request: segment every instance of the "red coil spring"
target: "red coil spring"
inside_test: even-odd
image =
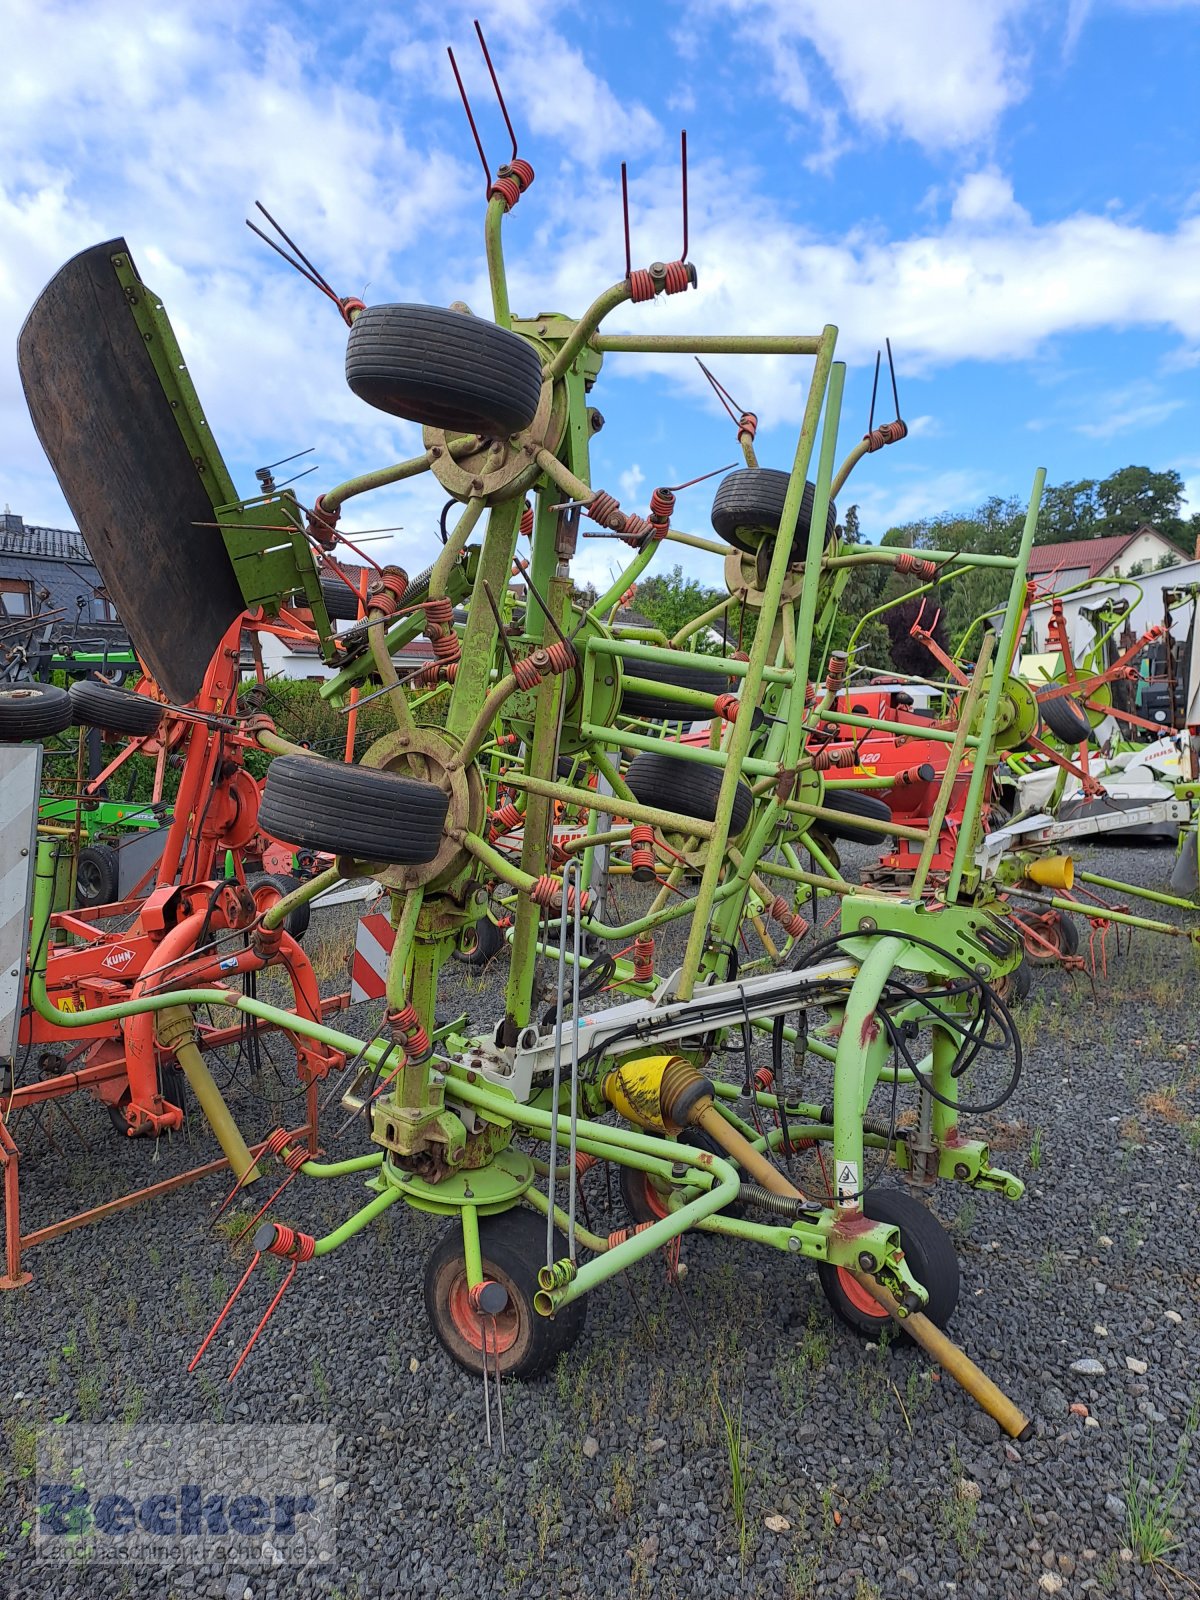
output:
[[[531,657],[525,657],[515,662],[513,666],[513,676],[519,688],[526,690],[532,689],[543,681],[543,676],[538,666]]]
[[[740,701],[737,695],[730,693],[724,693],[714,698],[714,713],[724,721],[735,722],[740,708]]]
[[[915,784],[930,781],[923,773],[920,764],[899,772],[893,780],[896,787],[905,787]]]
[[[774,1076],[770,1068],[760,1066],[754,1074],[753,1082],[758,1092],[770,1093],[774,1086]]]
[[[454,683],[461,660],[456,659],[452,661],[433,661],[423,667],[416,681],[419,687],[429,687],[443,681]]]
[[[589,1153],[579,1150],[576,1154],[575,1160],[576,1174],[581,1177],[593,1168],[599,1164],[600,1158]]]
[[[636,936],[633,945],[634,981],[647,982],[654,978],[654,961],[655,947],[653,935],[647,934]]]
[[[314,1237],[280,1223],[275,1223],[275,1236],[272,1242],[267,1248],[267,1253],[285,1258],[294,1262],[307,1262],[314,1257],[316,1241]]]
[[[781,925],[792,938],[801,938],[807,931],[809,925],[805,919],[797,913],[782,895],[777,895],[768,910],[769,916]]]
[[[381,612],[384,616],[391,616],[398,608],[408,587],[408,576],[404,569],[397,567],[388,567],[383,570],[369,588],[367,602],[368,608]]]
[[[492,814],[490,820],[490,838],[492,843],[523,822],[523,814],[512,801],[500,805]]]
[[[665,264],[665,292],[670,295],[685,291],[695,283],[696,276],[694,267],[682,261],[673,261]]]
[[[934,579],[938,573],[937,565],[933,562],[916,556],[911,551],[902,551],[898,556],[895,563],[895,571],[900,574],[911,574],[926,579]]]
[[[630,296],[633,303],[639,303],[654,299],[656,292],[655,280],[647,269],[637,269],[630,272],[627,280],[630,290]]]
[[[907,426],[901,419],[886,423],[864,436],[868,446],[868,453],[872,453],[893,442],[898,442],[907,436],[908,432]]]
[[[263,1155],[280,1156],[292,1137],[283,1129],[276,1129],[268,1138],[263,1147]]]
[[[415,1061],[423,1061],[432,1051],[429,1036],[421,1024],[415,1008],[409,1002],[400,1011],[389,1014],[388,1020],[394,1039],[402,1044],[409,1057]]]
[[[528,537],[532,535],[534,524],[534,512],[532,506],[526,503],[522,513],[519,529],[520,533]]]
[[[336,529],[341,509],[327,509],[324,503],[323,495],[318,495],[313,508],[307,518],[307,534],[315,542],[327,549],[332,549],[337,541]]]
[[[619,515],[620,527],[616,529],[619,533],[622,540],[635,549],[639,549],[651,533],[655,533],[656,537],[661,537],[666,530],[657,530],[645,519],[635,513],[623,513]]]
[[[613,1231],[608,1235],[608,1243],[611,1249],[624,1243],[631,1238],[655,1225],[651,1222],[643,1222],[630,1227],[621,1228]]]
[[[670,518],[674,511],[676,500],[674,492],[667,488],[657,487],[652,492],[650,499],[650,513],[651,519],[656,521]]]
[[[738,435],[739,443],[744,437],[752,442],[756,436],[758,424],[757,414],[751,413],[745,413],[738,419]]]
[[[598,490],[586,507],[585,514],[605,528],[611,526],[611,519],[620,512],[619,501],[607,491]]]
[[[366,310],[365,302],[356,297],[347,297],[338,301],[340,312],[348,328],[352,326],[356,314]]]
[[[563,903],[563,891],[561,881],[551,876],[540,876],[528,890],[532,902],[550,910],[561,910]],[[586,890],[580,897],[573,885],[569,889],[567,897],[567,910],[574,912],[577,908],[577,903],[584,911],[588,908],[590,897]]]
[[[820,771],[836,768],[854,768],[857,764],[857,753],[854,747],[844,747],[837,748],[826,747],[815,752],[812,758],[813,769]]]
[[[548,659],[544,669],[552,674],[561,674],[573,669],[577,662],[576,652],[571,644],[565,640],[557,640],[544,650]]]
[[[833,654],[830,659],[827,670],[826,689],[831,692],[836,691],[845,673],[846,667],[846,661],[844,656],[840,654]]]
[[[309,1158],[308,1152],[301,1145],[285,1152],[288,1143],[295,1144],[295,1138],[285,1130],[277,1129],[270,1136],[263,1147],[263,1154],[278,1157],[283,1165],[293,1172],[299,1169]]]
[[[461,642],[456,632],[452,630],[441,631],[440,625],[434,624],[439,630],[436,636],[430,635],[431,643],[435,658],[439,665],[446,666],[458,663],[461,657]]]
[[[631,830],[631,865],[633,878],[638,881],[653,881],[656,877],[653,845],[655,832],[650,824],[635,824]]]
[[[499,167],[497,179],[488,187],[487,196],[488,200],[499,194],[504,200],[509,211],[518,203],[523,192],[529,188],[534,180],[534,170],[528,162],[519,158]]]
[[[427,633],[431,624],[444,627],[452,624],[453,618],[453,606],[451,601],[445,597],[427,599],[423,604]]]

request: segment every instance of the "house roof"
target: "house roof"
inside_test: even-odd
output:
[[[1028,570],[1031,575],[1051,573],[1062,570],[1085,570],[1089,578],[1096,577],[1119,559],[1123,551],[1142,534],[1150,534],[1168,544],[1154,528],[1144,525],[1131,534],[1100,537],[1048,544],[1036,545],[1031,550]]]
[[[20,515],[9,512],[0,514],[0,553],[49,560],[82,562],[91,565],[91,558],[82,535],[74,531],[26,525]]]

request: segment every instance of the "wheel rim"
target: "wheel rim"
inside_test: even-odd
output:
[[[474,1350],[482,1352],[484,1348],[483,1337],[485,1322],[475,1311],[470,1301],[470,1289],[464,1268],[455,1278],[448,1293],[448,1310],[455,1330],[461,1339]],[[487,1319],[488,1350],[502,1356],[512,1349],[518,1340],[520,1329],[520,1316],[511,1286],[502,1274],[496,1273],[494,1278],[503,1285],[508,1295],[508,1305],[496,1317]]]
[[[278,888],[273,885],[265,884],[260,884],[251,891],[257,916],[262,916],[283,898]]]
[[[847,1269],[839,1267],[836,1272],[840,1289],[854,1309],[862,1315],[881,1321],[887,1320],[889,1314],[884,1309],[852,1272]]]
[[[87,899],[98,899],[100,892],[100,875],[98,867],[92,862],[80,863],[77,873],[77,891]]]
[[[670,1214],[670,1210],[660,1192],[654,1186],[648,1174],[643,1174],[642,1179],[644,1198],[646,1206],[656,1219],[661,1219],[666,1217]]]

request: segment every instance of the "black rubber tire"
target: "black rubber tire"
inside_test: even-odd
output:
[[[346,357],[346,379],[354,394],[377,409],[421,424],[493,438],[504,438],[528,428],[536,413],[542,385],[541,360],[531,343],[488,320],[440,307],[412,304],[370,306],[356,318],[349,335]]]
[[[863,1212],[871,1221],[890,1223],[899,1228],[903,1250],[911,1272],[929,1294],[924,1314],[940,1327],[947,1327],[956,1307],[960,1290],[960,1277],[957,1257],[950,1236],[935,1216],[913,1196],[901,1190],[871,1190],[863,1198]],[[897,1326],[889,1314],[879,1307],[877,1316],[857,1305],[850,1299],[838,1269],[829,1263],[818,1262],[817,1269],[822,1288],[836,1317],[861,1336],[876,1340],[884,1330]]]
[[[626,782],[637,800],[645,805],[675,811],[684,817],[711,822],[715,820],[717,800],[723,775],[722,769],[691,761],[682,757],[654,752],[640,752],[630,763],[626,773]],[[731,840],[741,834],[750,819],[753,807],[753,797],[747,784],[739,780],[734,796],[729,833]],[[619,801],[614,801],[614,809],[619,809]]]
[[[162,704],[147,697],[84,678],[71,685],[70,694],[75,721],[79,724],[131,736],[148,736],[158,732],[165,710]]]
[[[27,739],[40,739],[63,731],[73,723],[74,715],[71,697],[67,691],[52,684],[29,682],[0,685],[0,742],[17,742]]]
[[[639,660],[627,662],[625,668],[630,674],[648,680],[691,690],[714,697],[730,691],[729,675],[723,671],[655,661]],[[703,719],[706,714],[702,708],[691,706],[646,692],[631,689],[622,691],[620,710],[622,715],[641,718],[687,722]]]
[[[440,848],[449,800],[437,786],[383,771],[310,757],[284,756],[273,759],[268,768],[259,811],[259,825],[264,832],[290,843],[374,863],[413,865],[432,861]]]
[[[1032,986],[1032,968],[1027,957],[1023,955],[1020,963],[1013,971],[995,980],[992,984],[992,989],[1008,1007],[1024,1002],[1028,997]]]
[[[111,846],[101,842],[85,846],[80,852],[77,864],[75,902],[78,907],[86,908],[117,903],[119,893],[119,853]]]
[[[835,811],[850,819],[856,817],[887,823],[892,822],[892,813],[886,803],[869,793],[852,790],[826,790],[821,803],[824,808]],[[849,819],[844,823],[821,819],[818,829],[828,837],[857,843],[881,845],[887,835],[856,826]]]
[[[1077,924],[1071,915],[1056,910],[1052,915],[1054,919],[1053,930],[1039,929],[1057,947],[1058,955],[1050,955],[1027,949],[1024,960],[1032,967],[1042,967],[1056,965],[1060,957],[1077,955],[1079,944],[1079,933]]]
[[[1077,746],[1087,742],[1091,733],[1091,725],[1085,711],[1074,697],[1065,695],[1038,701],[1038,708],[1042,721],[1052,734],[1064,744]]]
[[[478,919],[475,925],[476,943],[467,951],[456,947],[451,953],[454,959],[473,968],[481,968],[487,965],[507,943],[501,930],[486,915]]]
[[[622,1165],[619,1169],[618,1189],[627,1213],[637,1223],[657,1221],[667,1214],[665,1206],[656,1209],[652,1197],[658,1197],[647,1173]],[[676,1141],[727,1159],[731,1159],[720,1145],[703,1129],[690,1128],[682,1131]],[[736,1200],[722,1208],[722,1215],[739,1218],[746,1214],[746,1207]]]
[[[279,875],[260,872],[249,875],[246,879],[246,887],[254,897],[257,911],[261,913],[278,900],[299,887],[301,880],[291,875]],[[302,940],[310,925],[311,913],[310,905],[306,903],[289,913],[283,924],[285,931],[296,941]]]
[[[497,1319],[505,1333],[515,1332],[514,1342],[498,1356],[501,1375],[518,1379],[531,1379],[550,1371],[581,1335],[586,1321],[587,1295],[580,1297],[551,1317],[543,1317],[534,1308],[538,1270],[546,1264],[546,1221],[521,1207],[479,1219],[480,1245],[484,1277],[500,1283],[509,1293],[509,1306]],[[461,1226],[455,1221],[445,1232],[427,1260],[424,1281],[425,1307],[432,1331],[451,1359],[470,1373],[482,1373],[482,1350],[474,1345],[456,1323],[451,1313],[451,1300],[466,1288]],[[558,1233],[557,1257],[566,1254],[566,1239]]]
[[[319,580],[321,592],[327,614],[331,621],[356,621],[359,617],[359,606],[357,596],[341,578],[322,575]]]
[[[790,476],[787,472],[767,467],[736,470],[721,481],[715,495],[711,515],[712,526],[719,536],[734,547],[755,554],[766,539],[773,539],[778,533]],[[806,481],[797,522],[793,550],[796,559],[803,559],[803,542],[808,538],[812,516],[815,485]],[[834,537],[837,519],[835,506],[831,501],[827,515],[826,543]]]

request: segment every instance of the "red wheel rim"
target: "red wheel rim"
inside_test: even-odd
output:
[[[282,895],[276,886],[268,884],[260,884],[251,891],[257,916],[263,915],[282,899]]]
[[[851,1271],[838,1267],[837,1272],[838,1282],[847,1299],[859,1313],[881,1321],[888,1319],[888,1314],[880,1304]]]
[[[670,1214],[669,1209],[663,1197],[655,1187],[648,1174],[643,1174],[643,1181],[644,1197],[647,1208],[653,1215],[657,1219],[665,1218]]]
[[[471,1305],[468,1281],[464,1271],[457,1276],[451,1286],[448,1299],[448,1307],[455,1330],[469,1347],[482,1352],[484,1347],[484,1322]],[[488,1350],[503,1355],[515,1345],[520,1331],[520,1320],[514,1300],[510,1292],[507,1307],[493,1319],[487,1318]]]

